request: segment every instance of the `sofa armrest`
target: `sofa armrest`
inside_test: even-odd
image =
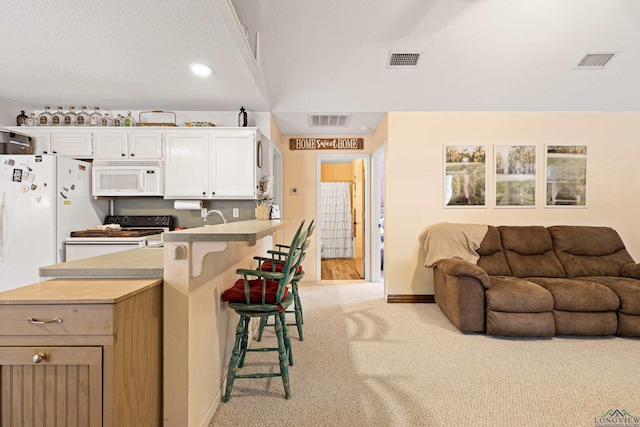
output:
[[[469,262],[456,259],[444,259],[437,261],[436,268],[440,269],[444,274],[459,277],[464,277],[464,276],[473,278],[479,281],[485,289],[488,289],[490,285],[489,277],[485,270],[478,266]]]
[[[640,279],[640,264],[636,263],[630,263],[622,266],[621,271],[621,275],[624,277],[639,279]]]
[[[434,278],[434,294],[435,302],[448,319],[462,332],[485,332],[485,288],[477,278],[466,275],[460,275],[448,274],[468,264],[475,267],[475,265],[459,261],[457,262],[438,262],[433,270]],[[445,261],[457,261],[455,260],[441,260]],[[445,274],[444,270],[450,272]]]

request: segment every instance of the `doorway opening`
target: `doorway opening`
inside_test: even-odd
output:
[[[376,149],[372,155],[372,163],[371,167],[372,183],[372,213],[371,217],[372,221],[371,265],[372,275],[372,282],[385,282],[384,268],[385,266],[384,260],[385,228],[385,162],[386,140]],[[385,295],[387,294],[385,285]]]
[[[317,167],[317,216],[318,220],[317,257],[317,270],[320,276],[318,280],[369,280],[369,232],[368,227],[369,207],[369,155],[349,155],[319,155]]]

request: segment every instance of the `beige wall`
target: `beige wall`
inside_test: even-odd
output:
[[[0,122],[6,126],[16,126],[16,118],[21,112],[21,110],[25,110],[27,116],[30,116],[31,111],[23,106],[19,106],[10,101],[5,100],[0,98]]]
[[[316,201],[317,175],[317,157],[321,154],[363,154],[368,155],[375,149],[373,136],[369,135],[339,135],[340,138],[364,138],[364,150],[289,150],[289,138],[330,138],[336,135],[282,135],[279,147],[283,155],[283,205],[282,214],[283,218],[309,221],[317,215]],[[316,232],[307,251],[305,263],[305,281],[311,281],[320,280],[316,266],[317,254],[316,244],[317,232]],[[290,240],[295,231],[294,227],[289,227],[283,240]],[[297,195],[291,195],[291,187],[296,187],[299,191]]]
[[[321,182],[349,182],[353,180],[353,169],[351,164],[321,164]]]
[[[640,182],[640,113],[453,113],[401,112],[388,114],[388,137],[386,161],[386,182],[385,277],[388,294],[433,294],[432,270],[424,267],[424,252],[419,237],[428,225],[439,222],[464,222],[497,225],[543,225],[566,224],[611,226],[619,232],[634,259],[640,262],[640,222],[637,218],[640,205],[638,186]],[[534,209],[497,209],[493,207],[493,144],[534,143],[538,148],[538,207]],[[487,208],[443,208],[443,144],[486,144],[489,171],[487,179]],[[587,208],[543,208],[544,145],[550,143],[588,145],[588,181]]]

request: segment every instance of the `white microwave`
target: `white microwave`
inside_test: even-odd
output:
[[[94,197],[101,196],[162,196],[164,192],[163,189],[163,165],[162,161],[94,161],[92,171],[92,194]]]

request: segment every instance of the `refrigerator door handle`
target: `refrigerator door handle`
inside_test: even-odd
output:
[[[5,193],[0,191],[0,262],[4,262],[4,218],[5,198]]]

